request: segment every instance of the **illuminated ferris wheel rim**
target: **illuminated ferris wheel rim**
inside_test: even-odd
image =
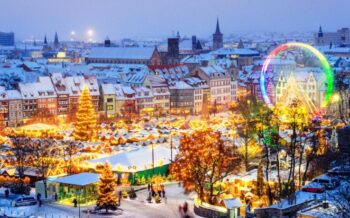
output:
[[[299,42],[290,42],[282,44],[273,50],[268,56],[263,65],[261,72],[260,79],[260,83],[261,91],[264,101],[269,107],[273,107],[273,105],[268,95],[267,96],[265,81],[266,77],[266,73],[271,62],[277,55],[291,48],[296,48],[306,50],[312,52],[320,61],[326,76],[327,87],[326,90],[326,94],[321,105],[321,107],[326,107],[331,99],[333,91],[334,85],[334,76],[333,71],[326,58],[321,52],[312,46],[308,44]]]

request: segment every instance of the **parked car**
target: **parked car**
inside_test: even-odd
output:
[[[302,189],[302,191],[316,193],[322,193],[326,190],[325,189],[324,185],[320,184],[321,183],[312,182],[307,185],[305,185]]]
[[[326,176],[327,175],[323,175],[321,176],[320,176],[312,180],[312,182],[318,183],[325,186],[325,189],[329,190],[333,190],[334,189],[340,185],[340,180],[334,177]]]
[[[347,177],[350,176],[350,165],[347,165],[343,166],[339,166],[335,167],[330,170],[329,170],[327,174],[333,176]]]
[[[27,197],[20,197],[14,200],[13,204],[15,207],[20,206],[24,206],[35,205],[37,204],[37,200],[33,197],[29,196]]]

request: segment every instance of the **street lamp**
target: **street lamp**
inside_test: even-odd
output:
[[[81,215],[80,210],[80,195],[82,194],[83,190],[82,189],[78,189],[80,190],[76,191],[76,193],[78,197],[78,217],[80,218],[81,217],[80,213]]]
[[[170,153],[171,159],[170,158],[172,164],[173,160],[173,146],[172,135],[172,131],[170,131],[170,145],[171,155]]]
[[[152,178],[154,174],[154,145],[155,144],[151,143],[152,153]]]
[[[134,165],[128,167],[129,169],[130,170],[131,170],[133,178],[133,184],[135,184],[135,176],[136,168],[138,168]]]

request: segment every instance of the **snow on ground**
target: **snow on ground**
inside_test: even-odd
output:
[[[194,215],[193,210],[193,197],[185,194],[182,188],[178,186],[178,184],[171,183],[165,185],[165,189],[167,198],[165,201],[163,198],[161,204],[152,203],[148,203],[146,200],[148,194],[147,190],[138,191],[136,200],[124,199],[121,202],[122,215],[106,216],[102,217],[138,218],[173,218],[180,217],[178,210],[179,205],[184,203],[186,200],[189,205],[190,213],[195,217],[199,217]],[[16,217],[61,218],[74,218],[79,216],[79,209],[72,207],[56,204],[45,204],[40,207],[37,205],[33,206],[15,207],[11,207],[11,200],[0,198],[0,216],[5,214],[9,217]],[[93,209],[94,205],[88,206],[81,207],[81,217],[85,218],[86,217],[96,218],[101,216],[86,213],[85,211]]]

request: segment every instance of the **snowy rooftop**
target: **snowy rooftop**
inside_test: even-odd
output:
[[[169,89],[193,89],[193,87],[188,84],[184,81],[174,81],[170,83],[169,84]]]
[[[65,77],[65,82],[67,86],[69,91],[69,95],[74,96],[80,96],[80,94],[83,89],[84,85],[87,85],[89,89],[91,97],[92,96],[100,96],[98,83],[96,77],[92,76],[73,76],[71,77]]]
[[[105,58],[124,59],[151,59],[152,56],[154,51],[154,48],[150,47],[95,47],[91,49],[90,55],[88,55],[88,58]]]
[[[19,83],[19,88],[23,99],[46,98],[51,97],[55,97],[57,96],[50,78],[48,77],[39,77],[37,82],[31,83]]]
[[[93,173],[79,173],[81,174],[76,174],[63,177],[54,180],[54,182],[59,183],[72,185],[81,186],[85,186],[90,184],[97,183],[99,180],[99,174]]]
[[[251,49],[245,48],[220,48],[222,49],[215,50],[210,53],[210,54],[217,55],[234,55],[251,56],[255,56],[259,55],[259,52],[256,51]]]
[[[130,171],[129,167],[136,166],[136,170],[139,171],[151,168],[152,162],[152,151],[151,146],[146,146],[148,147],[143,147],[138,149],[127,152],[122,152],[106,157],[96,159],[87,161],[89,163],[93,165],[98,164],[103,164],[109,162],[113,170],[117,170],[119,167],[123,167],[125,171]],[[170,163],[170,149],[161,145],[157,145],[159,146],[154,146],[154,159],[155,165],[162,165]],[[177,154],[176,150],[174,150],[174,156]]]

